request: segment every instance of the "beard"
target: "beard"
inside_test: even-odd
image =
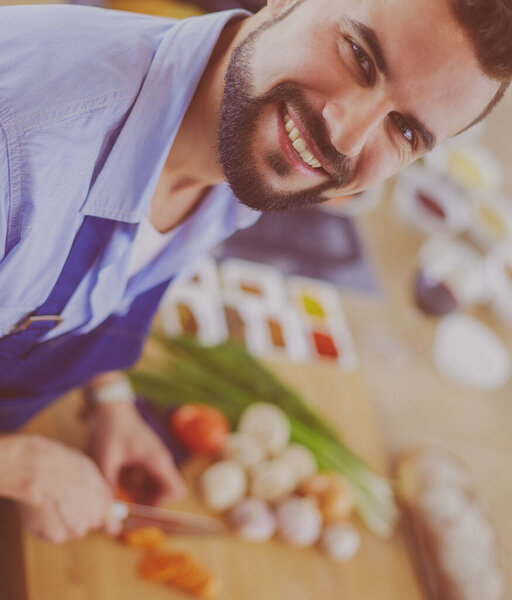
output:
[[[258,211],[277,212],[310,206],[326,200],[322,196],[322,192],[345,187],[353,176],[349,159],[338,152],[331,144],[324,121],[309,105],[300,89],[292,83],[281,83],[262,96],[252,96],[251,60],[253,56],[255,43],[264,31],[272,27],[285,18],[303,2],[298,2],[283,14],[262,24],[234,49],[225,77],[225,85],[220,114],[218,136],[218,154],[224,175],[234,194],[244,204]],[[270,105],[283,106],[285,102],[293,108],[314,138],[323,158],[323,164],[329,167],[329,178],[314,187],[295,192],[280,192],[274,189],[257,168],[251,148],[257,135],[257,124],[264,109]],[[293,168],[279,149],[268,154],[266,162],[278,176],[283,178],[292,173]]]

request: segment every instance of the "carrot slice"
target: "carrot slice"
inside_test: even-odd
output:
[[[129,546],[149,550],[154,550],[162,545],[166,538],[165,533],[159,528],[152,526],[146,526],[124,532],[122,539]]]
[[[139,566],[139,574],[144,578],[156,581],[166,581],[174,579],[179,573],[183,573],[186,569],[190,567],[191,557],[184,553],[168,553],[164,554],[148,553]]]
[[[164,582],[205,600],[215,600],[218,596],[220,586],[218,580],[204,567],[188,554],[181,552],[168,552],[164,553],[150,552],[144,558],[139,566],[139,573],[142,577],[154,581]]]

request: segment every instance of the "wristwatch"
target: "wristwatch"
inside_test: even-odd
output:
[[[127,377],[123,377],[114,382],[93,388],[89,387],[87,390],[87,400],[95,404],[107,404],[121,402],[135,403],[136,395]]]

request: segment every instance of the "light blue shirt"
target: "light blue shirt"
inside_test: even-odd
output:
[[[113,312],[123,313],[137,295],[176,274],[186,274],[198,258],[237,229],[252,224],[259,215],[238,203],[226,183],[213,187],[198,209],[179,229],[166,248],[149,265],[129,279],[126,274],[134,229],[145,215],[172,143],[220,32],[229,20],[249,15],[244,11],[230,11],[178,21],[142,15],[87,7],[50,5],[0,8],[0,336],[44,302],[54,286],[85,215],[118,220],[110,243],[79,285],[63,313],[64,321],[47,335],[47,339],[72,330],[85,333],[100,324]]]

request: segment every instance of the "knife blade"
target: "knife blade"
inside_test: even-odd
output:
[[[124,529],[132,529],[137,527],[153,525],[159,528],[167,534],[180,535],[218,535],[225,531],[225,525],[219,520],[201,515],[158,507],[115,501],[112,506],[112,515],[122,521]]]

